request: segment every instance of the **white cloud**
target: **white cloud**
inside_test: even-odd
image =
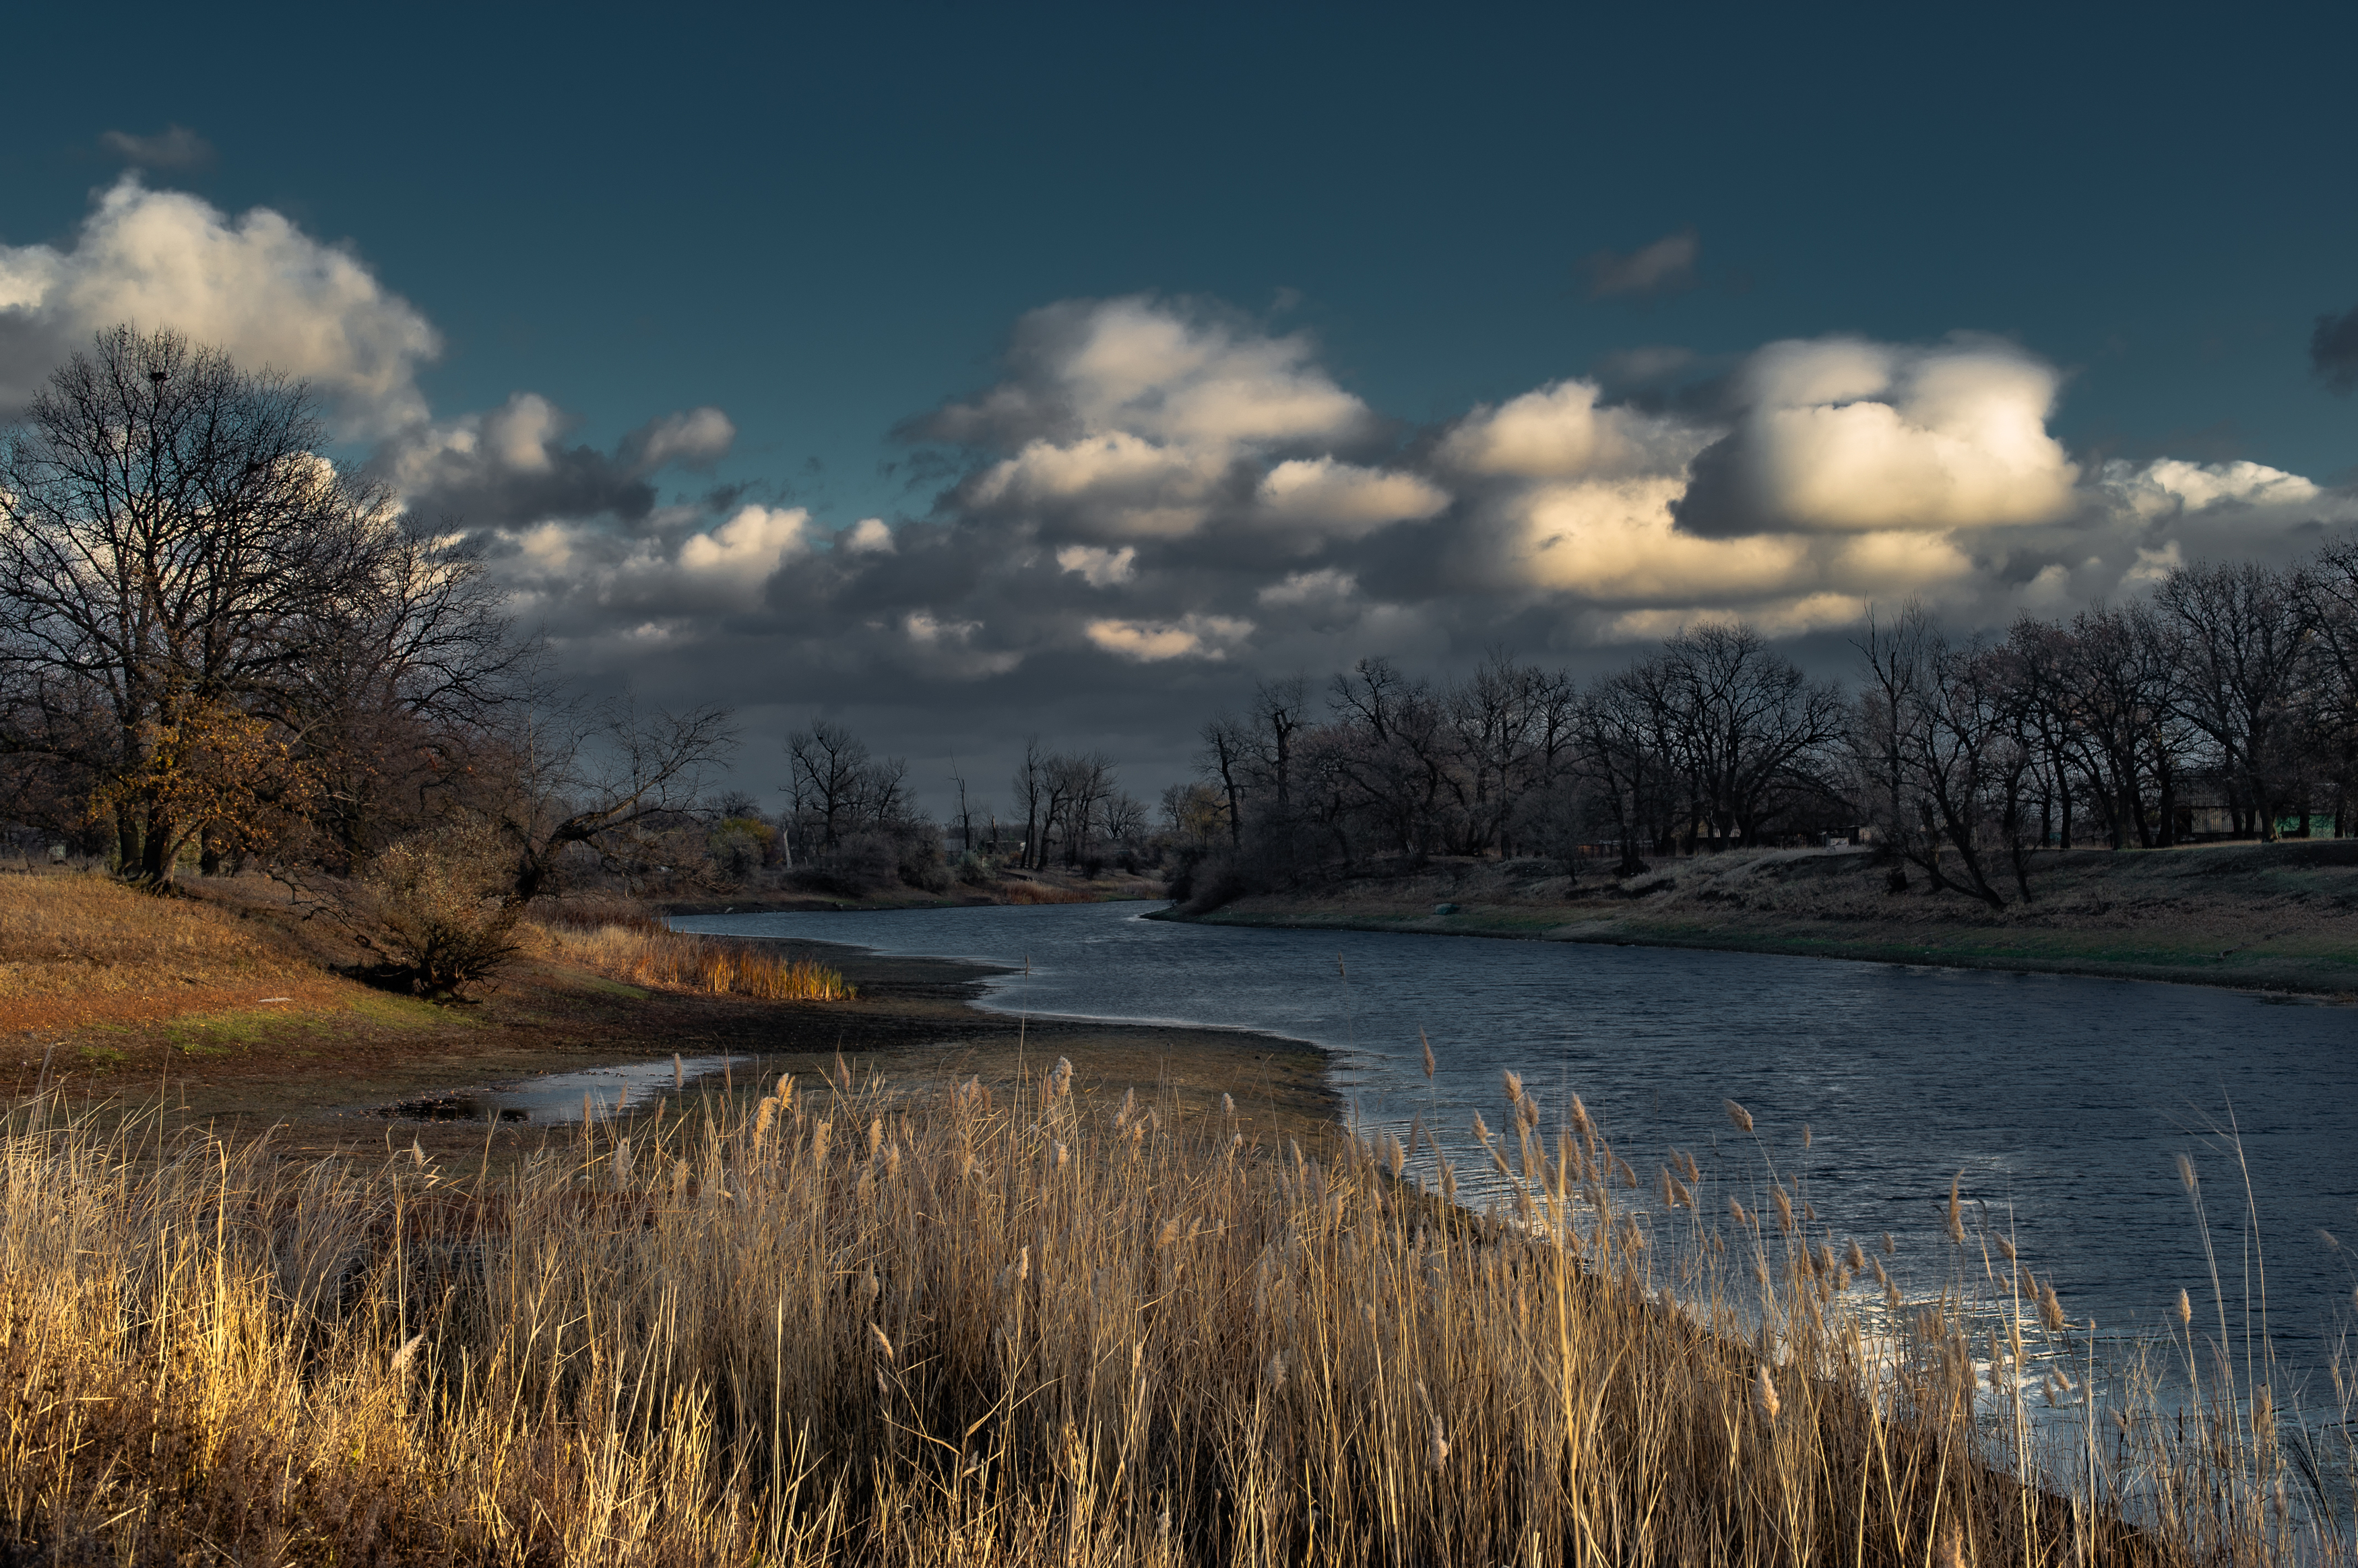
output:
[[[708,533],[692,535],[680,545],[677,563],[686,572],[747,584],[755,590],[790,557],[806,548],[806,532],[811,517],[806,508],[774,509],[754,504],[743,507],[727,522]]]
[[[1057,564],[1064,572],[1079,574],[1089,586],[1102,589],[1130,580],[1135,575],[1136,550],[1131,546],[1114,550],[1095,546],[1075,545],[1060,547],[1055,554]]]
[[[921,434],[994,448],[1005,455],[984,465],[967,483],[966,504],[1065,536],[1105,541],[1184,538],[1249,496],[1254,473],[1305,447],[1316,449],[1361,438],[1375,427],[1370,412],[1312,362],[1310,343],[1300,335],[1271,336],[1218,312],[1188,304],[1141,297],[1065,303],[1031,314],[1017,330],[1009,380],[922,423]]]
[[[868,517],[860,520],[840,535],[840,547],[854,554],[891,554],[896,552],[897,546],[890,527],[880,517]]]
[[[1677,531],[1670,507],[1683,487],[1673,476],[1540,485],[1516,497],[1504,511],[1509,526],[1508,564],[1522,581],[1594,603],[1666,602],[1693,605],[1769,596],[1792,586],[1808,563],[1804,543],[1789,537],[1757,537],[1736,540],[1700,539]]]
[[[2097,481],[2103,490],[2141,517],[2152,519],[2221,507],[2239,507],[2282,513],[2305,513],[2322,509],[2347,514],[2351,508],[2349,497],[2333,497],[2307,478],[2249,461],[2207,464],[2163,459],[2140,469],[2119,460],[2104,464]]]
[[[1130,432],[1112,431],[1065,445],[1037,439],[984,474],[973,493],[983,506],[1049,514],[1075,531],[1098,537],[1175,537],[1195,532],[1207,516],[1207,504],[1226,463],[1224,455],[1163,447]]]
[[[929,646],[937,645],[946,641],[961,643],[970,641],[974,633],[981,630],[982,624],[979,621],[944,621],[926,610],[909,612],[903,619],[903,630],[912,641]]]
[[[719,410],[708,407],[663,416],[622,436],[611,454],[585,446],[565,444],[579,421],[537,393],[521,392],[498,408],[412,426],[381,446],[371,465],[409,506],[427,515],[445,514],[481,526],[514,526],[551,517],[584,518],[606,514],[634,521],[653,512],[656,497],[650,478],[666,466],[701,467],[727,449],[735,427]]]
[[[1621,406],[1597,407],[1600,388],[1593,382],[1567,379],[1518,396],[1497,407],[1479,406],[1459,422],[1441,446],[1442,461],[1475,476],[1535,478],[1678,473],[1708,441],[1711,434],[1684,422]]]
[[[1292,529],[1325,537],[1355,539],[1394,523],[1428,518],[1448,507],[1449,493],[1419,476],[1363,467],[1323,458],[1282,461],[1261,479],[1257,496],[1262,516]]]
[[[1291,573],[1280,581],[1260,589],[1255,598],[1260,606],[1275,609],[1293,608],[1333,602],[1347,599],[1357,592],[1357,581],[1352,574],[1335,568]]]
[[[634,432],[623,453],[635,471],[649,472],[675,464],[691,468],[707,466],[730,452],[737,432],[733,423],[721,409],[708,406],[661,417]]]
[[[1312,345],[1300,334],[1274,338],[1185,307],[1144,297],[1053,307],[1033,319],[1053,380],[1086,432],[1124,428],[1160,441],[1193,447],[1232,447],[1247,443],[1341,438],[1359,429],[1368,419],[1366,406],[1336,386],[1325,371],[1311,362]]]
[[[1083,630],[1087,640],[1100,649],[1140,663],[1157,663],[1186,656],[1218,661],[1251,635],[1255,625],[1249,620],[1214,615],[1188,614],[1174,621],[1156,622],[1102,619],[1089,622]]]
[[[220,346],[248,369],[270,368],[311,381],[350,436],[379,435],[425,418],[427,406],[415,382],[418,368],[440,351],[437,332],[409,303],[384,288],[365,264],[343,248],[320,243],[270,209],[257,207],[233,220],[194,195],[149,189],[127,174],[101,196],[70,248],[0,245],[0,317],[20,329],[0,370],[0,401],[20,404],[65,352],[86,344],[92,333],[125,321],[143,329],[172,328],[200,342]]]
[[[2061,381],[2053,368],[2002,342],[1962,338],[1929,350],[1837,338],[1773,343],[1754,353],[1737,380],[1746,404],[1732,435],[1696,460],[1694,490],[1680,511],[1682,528],[1697,533],[1997,527],[2053,522],[2073,510],[2078,470],[2044,426]]]

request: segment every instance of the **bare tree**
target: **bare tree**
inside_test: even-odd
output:
[[[819,826],[822,849],[833,849],[858,820],[871,756],[866,743],[844,726],[816,717],[808,728],[792,732],[784,744],[791,770],[787,788],[794,819],[814,816]]]
[[[2259,838],[2272,842],[2277,836],[2277,820],[2293,793],[2302,749],[2299,730],[2310,643],[2317,630],[2313,597],[2299,573],[2278,573],[2252,562],[2198,564],[2173,569],[2155,589],[2154,606],[2174,623],[2179,708],[2216,749],[2222,771]]]
[[[516,790],[493,816],[493,826],[513,859],[507,899],[521,905],[549,889],[568,852],[587,852],[601,868],[631,876],[644,875],[647,835],[696,811],[709,775],[738,742],[730,711],[710,705],[684,711],[642,710],[627,699],[589,710],[582,718],[534,728],[527,737]]]
[[[1770,650],[1763,637],[1749,625],[1708,623],[1682,632],[1665,646],[1665,685],[1677,724],[1680,761],[1690,772],[1703,823],[1721,848],[1735,838],[1750,845],[1762,842],[1779,795],[1793,788],[1822,789],[1819,755],[1843,736],[1842,694],[1830,684],[1810,682],[1797,665]]]
[[[1240,845],[1249,740],[1242,722],[1225,713],[1209,719],[1199,733],[1203,745],[1196,757],[1199,769],[1217,780],[1227,803],[1228,826],[1232,848]]]
[[[460,621],[482,622],[454,565],[404,541],[388,495],[350,477],[321,456],[325,431],[304,384],[237,368],[226,356],[166,330],[147,334],[119,326],[57,372],[0,445],[0,685],[9,702],[0,719],[0,748],[44,757],[80,774],[108,809],[124,873],[157,884],[169,881],[181,849],[203,826],[177,806],[189,795],[161,764],[183,726],[275,714],[301,724],[307,661],[329,653],[350,624],[374,625],[374,642],[412,654],[410,701],[429,697],[434,650]],[[420,609],[438,593],[450,614],[422,634]],[[471,680],[482,664],[471,632],[461,665]],[[399,611],[377,606],[390,586]],[[416,590],[439,569],[446,583]],[[220,786],[239,783],[234,761]]]
[[[1024,755],[1011,783],[1014,800],[1024,811],[1025,831],[1020,860],[1027,870],[1044,863],[1041,808],[1047,804],[1045,761],[1041,752],[1037,734],[1026,738]]]

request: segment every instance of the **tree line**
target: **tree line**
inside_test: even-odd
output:
[[[948,777],[955,797],[947,818],[937,825],[919,808],[909,787],[905,760],[875,757],[862,739],[839,722],[817,718],[785,741],[789,776],[781,788],[787,797],[777,826],[784,861],[825,871],[889,846],[904,880],[924,886],[927,879],[908,862],[913,845],[924,845],[939,860],[945,837],[956,839],[959,859],[1038,871],[1055,864],[1082,871],[1120,857],[1136,865],[1149,832],[1149,809],[1121,788],[1116,765],[1100,752],[1068,753],[1044,750],[1036,735],[1030,737],[1009,784],[1013,813],[1003,822],[990,800],[973,795],[954,758]]]
[[[917,805],[905,765],[823,719],[788,738],[782,812],[705,794],[735,734],[725,710],[660,711],[569,697],[453,521],[407,516],[385,489],[332,458],[308,388],[170,333],[119,327],[57,370],[0,446],[0,816],[74,843],[145,886],[259,860],[318,897],[395,968],[433,969],[382,917],[406,898],[414,908],[514,911],[581,874],[644,885],[692,861],[724,881],[766,868],[863,888],[888,880],[946,885],[946,827],[961,865],[1045,868],[1221,858],[1236,876],[1301,878],[1436,856],[1608,857],[1626,873],[1652,855],[1861,835],[1909,876],[1998,905],[2033,896],[2032,857],[2044,849],[2358,831],[2358,543],[2340,541],[2284,569],[2240,561],[2173,567],[2144,599],[1960,641],[1915,606],[1861,628],[1851,685],[1811,678],[1752,627],[1703,622],[1617,670],[1586,680],[1495,652],[1463,679],[1433,682],[1371,657],[1314,691],[1306,678],[1263,683],[1249,708],[1203,727],[1197,778],[1164,792],[1160,836],[1106,755],[1024,746],[1003,817],[953,769],[955,816],[937,825]]]
[[[1998,907],[2032,897],[2031,857],[2041,849],[2164,847],[2198,838],[2351,834],[2358,764],[2358,545],[2342,541],[2287,569],[2241,562],[2173,567],[2142,601],[2050,620],[2023,616],[2002,637],[1950,638],[1920,604],[1870,621],[1855,634],[1855,686],[1812,679],[1755,629],[1740,623],[1697,623],[1627,665],[1585,681],[1495,652],[1462,680],[1432,682],[1370,657],[1313,693],[1304,678],[1262,683],[1249,709],[1217,716],[1201,729],[1197,780],[1165,795],[1165,827],[1200,856],[1223,850],[1227,876],[1282,881],[1438,856],[1608,856],[1625,876],[1656,855],[1856,836],[1877,845],[1902,887],[1912,872]]]

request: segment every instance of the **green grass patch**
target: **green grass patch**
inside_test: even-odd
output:
[[[464,1010],[441,1006],[420,999],[383,992],[366,992],[353,1000],[347,1010],[352,1015],[381,1026],[422,1031],[440,1029],[455,1022],[471,1024],[475,1022]]]

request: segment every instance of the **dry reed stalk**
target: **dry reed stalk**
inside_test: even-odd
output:
[[[0,1530],[47,1556],[375,1559],[674,1564],[740,1563],[1378,1564],[1653,1563],[1922,1564],[1928,1561],[2245,1564],[2348,1554],[2277,1491],[2293,1463],[2260,1437],[2273,1407],[2208,1407],[2238,1444],[2178,1442],[2147,1400],[2088,1462],[2026,1489],[1987,1462],[1995,1443],[2019,1453],[2018,1408],[1980,1403],[1958,1295],[1870,1332],[1803,1260],[1830,1244],[1720,1227],[1695,1206],[1652,1216],[1555,1166],[1548,1224],[1529,1230],[1482,1221],[1398,1182],[1371,1143],[1243,1151],[1233,1120],[1160,1099],[1129,1119],[1076,1113],[1064,1064],[1005,1096],[840,1087],[823,1119],[790,1106],[790,1085],[689,1120],[585,1132],[481,1194],[453,1188],[429,1159],[305,1165],[146,1119],[16,1107],[0,1137]],[[1588,1164],[1607,1173],[1628,1164],[1598,1139]],[[2020,1366],[2019,1329],[1989,1359]],[[1758,1291],[1721,1267],[1762,1264]]]
[[[838,971],[810,959],[795,959],[763,947],[677,933],[644,922],[617,923],[593,925],[562,923],[538,926],[542,946],[554,956],[640,985],[676,987],[773,1000],[855,1000],[858,992]]]

